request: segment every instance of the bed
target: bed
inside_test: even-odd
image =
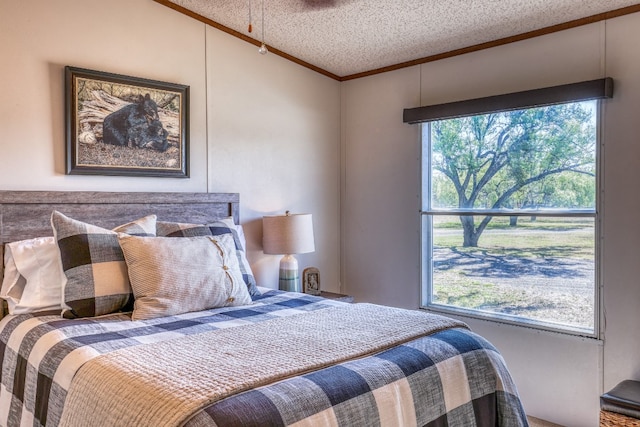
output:
[[[464,323],[422,311],[398,309],[362,303],[350,304],[314,296],[258,287],[246,260],[242,229],[239,223],[239,194],[231,193],[0,192],[0,247],[7,243],[5,278],[20,277],[11,282],[21,293],[5,289],[12,313],[0,320],[0,426],[39,426],[374,426],[527,426],[527,421],[513,381],[499,352],[486,340],[469,330]],[[35,243],[57,250],[56,267],[28,267],[38,257],[30,255]],[[50,285],[61,270],[63,283],[57,294],[48,295]]]

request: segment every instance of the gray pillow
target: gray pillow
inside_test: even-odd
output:
[[[233,237],[228,233],[217,236],[191,237],[179,239],[163,237],[141,237],[119,234],[119,242],[124,254],[135,299],[132,320],[143,320],[220,307],[246,305],[252,302],[238,265]]]
[[[158,221],[157,226],[156,235],[160,237],[186,237],[209,236],[220,236],[226,234],[230,234],[233,238],[235,246],[235,251],[242,276],[250,295],[254,297],[262,295],[257,288],[256,281],[246,256],[246,251],[242,244],[235,224],[232,218],[226,218],[206,224],[197,224],[170,222]]]

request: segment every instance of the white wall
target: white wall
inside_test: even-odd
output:
[[[343,83],[342,91],[344,174],[342,201],[343,243],[343,288],[358,299],[413,308],[419,303],[416,294],[419,285],[418,250],[419,136],[418,127],[400,123],[402,109],[593,79],[609,76],[615,79],[614,99],[606,102],[603,117],[604,134],[603,161],[604,187],[602,261],[603,295],[606,312],[604,342],[467,319],[472,328],[491,340],[502,352],[515,378],[526,409],[530,414],[567,426],[598,426],[599,394],[626,378],[640,379],[640,309],[640,266],[637,247],[640,231],[636,213],[640,207],[640,193],[635,190],[640,174],[640,53],[635,45],[640,35],[640,13],[607,21],[406,69]]]
[[[611,20],[606,26],[606,73],[615,79],[614,99],[607,103],[604,116],[605,187],[604,222],[604,300],[605,316],[604,387],[608,390],[623,378],[640,379],[640,268],[638,244],[640,240],[640,228],[636,213],[640,208],[640,194],[636,191],[640,176],[640,53],[637,43],[640,33],[640,13]]]
[[[342,246],[343,291],[352,295],[359,301],[367,300],[394,306],[418,308],[419,302],[420,193],[420,130],[418,126],[407,126],[402,121],[402,110],[409,105],[418,105],[420,94],[420,70],[418,66],[343,83],[342,118],[343,147]]]
[[[287,210],[297,213],[313,213],[316,247],[315,253],[297,255],[301,269],[312,264],[320,268],[322,289],[337,291],[339,287],[339,184],[340,124],[339,83],[317,73],[293,64],[274,55],[259,55],[256,47],[212,28],[207,28],[208,103],[209,177],[209,191],[231,191],[240,193],[244,227],[250,235],[260,235],[262,215],[283,214]],[[259,283],[273,283],[277,285],[279,256],[262,255],[261,241],[248,241],[249,257]]]
[[[239,192],[241,199],[240,221],[246,226],[250,261],[254,261],[256,277],[261,285],[277,287],[278,256],[263,256],[261,249],[261,215],[285,211],[313,213],[316,233],[316,252],[299,256],[301,268],[311,265],[320,268],[323,288],[337,291],[339,286],[339,143],[340,83],[273,55],[260,56],[254,47],[150,0],[82,0],[0,0],[0,190],[73,190],[215,192]],[[65,176],[64,103],[64,65],[190,85],[190,179],[87,176]]]
[[[58,0],[45,2],[34,0],[24,1],[0,0],[0,91],[2,98],[0,105],[0,144],[1,148],[0,188],[22,190],[36,189],[136,191],[206,191],[205,76],[203,28],[188,18],[167,12],[164,7],[152,2],[111,2]],[[65,141],[64,136],[64,76],[62,68],[67,65],[191,85],[191,179],[124,178],[64,176]],[[169,28],[174,37],[165,37]]]

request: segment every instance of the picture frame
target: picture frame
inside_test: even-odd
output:
[[[314,267],[309,267],[303,270],[303,291],[308,294],[317,296],[321,294],[321,290],[320,273],[318,269]]]
[[[66,144],[66,175],[115,175],[189,178],[189,86],[74,67],[65,66],[65,122]]]

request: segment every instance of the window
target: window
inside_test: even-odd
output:
[[[599,239],[598,192],[599,111],[602,100],[613,96],[613,79],[595,80],[445,104],[405,109],[402,116],[405,123],[423,123],[422,210],[422,307],[593,337],[599,336],[598,244]]]
[[[423,137],[422,246],[423,306],[544,328],[591,336],[596,335],[598,314],[597,246],[598,236],[598,100],[589,100],[426,121],[422,128]]]

